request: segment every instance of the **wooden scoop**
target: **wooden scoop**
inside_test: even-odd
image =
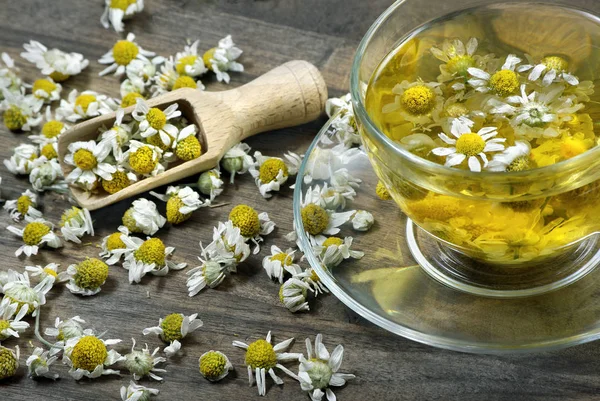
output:
[[[183,116],[199,127],[198,138],[202,146],[202,155],[196,159],[171,166],[164,172],[154,177],[145,178],[112,195],[102,191],[96,194],[91,194],[74,186],[71,187],[72,195],[79,205],[90,210],[95,210],[132,196],[204,171],[214,168],[225,153],[233,145],[255,134],[310,122],[315,119],[322,113],[327,97],[327,88],[323,79],[316,67],[305,61],[289,61],[270,71],[249,83],[235,89],[219,92],[203,92],[188,88],[183,88],[149,100],[149,106],[163,109],[174,103],[178,103]],[[58,155],[65,178],[74,167],[63,163],[70,143],[77,141],[88,141],[97,138],[100,126],[111,127],[115,120],[115,112],[88,120],[73,127],[60,136],[58,143]],[[125,114],[131,114],[135,106],[125,108]]]

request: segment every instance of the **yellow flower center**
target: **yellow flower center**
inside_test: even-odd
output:
[[[455,103],[450,105],[445,109],[445,111],[447,116],[451,117],[456,118],[467,115],[469,112],[469,110],[464,104],[460,103]]]
[[[77,343],[73,349],[70,358],[75,369],[82,369],[91,372],[98,366],[104,364],[108,354],[105,344],[95,336],[89,335],[81,338]]]
[[[58,278],[58,273],[52,269],[48,267],[47,267],[43,269],[43,272],[46,273],[46,274],[56,278],[57,276]]]
[[[39,222],[31,222],[25,226],[23,233],[23,240],[25,244],[31,246],[35,245],[39,245],[43,237],[50,232],[50,227],[43,223]]]
[[[29,209],[33,202],[32,201],[30,197],[26,195],[21,195],[17,200],[17,211],[22,215],[26,215]]]
[[[3,335],[2,332],[4,330],[10,328],[10,323],[6,320],[4,320],[0,319],[0,340],[4,340],[8,338],[9,337],[8,333],[7,335]]]
[[[6,379],[6,378],[14,376],[17,370],[18,366],[18,362],[15,356],[11,350],[7,348],[0,347],[0,380]]]
[[[81,107],[81,109],[83,113],[87,113],[87,112],[89,105],[97,100],[95,95],[87,94],[83,94],[78,96],[75,100],[75,108]]]
[[[71,76],[60,72],[56,71],[54,71],[48,76],[55,82],[62,82],[66,80]]]
[[[195,64],[198,59],[198,56],[194,55],[189,55],[181,58],[179,60],[176,65],[176,70],[179,75],[186,75],[186,71],[185,70],[186,66],[190,65],[191,66]]]
[[[23,114],[20,108],[15,106],[11,106],[10,108],[5,111],[3,117],[4,123],[8,129],[14,131],[19,130],[27,123],[27,118]]]
[[[277,158],[269,158],[260,166],[259,173],[259,178],[262,183],[268,183],[274,181],[279,173],[280,170],[283,171],[283,176],[286,177],[288,176],[288,169],[286,164],[281,160]]]
[[[260,221],[257,212],[250,206],[243,204],[237,206],[232,209],[229,215],[229,218],[234,226],[239,228],[242,236],[251,238],[257,236],[260,232]]]
[[[144,99],[144,96],[136,92],[132,92],[127,94],[122,98],[121,105],[120,103],[121,108],[124,108],[132,106],[136,104],[138,98]]]
[[[64,127],[64,124],[61,122],[56,120],[52,120],[45,123],[42,128],[42,134],[47,138],[51,139],[56,137],[61,134]]]
[[[529,156],[521,156],[512,161],[507,167],[506,170],[508,172],[515,172],[527,170],[530,168],[530,164],[531,164]]]
[[[97,160],[91,151],[81,148],[74,153],[73,158],[75,165],[82,170],[91,170],[97,166]]]
[[[49,80],[45,79],[39,79],[34,82],[32,89],[32,93],[34,94],[39,90],[43,91],[44,92],[49,95],[52,92],[57,88],[56,84]]]
[[[111,0],[110,4],[110,8],[124,10],[122,11],[126,11],[129,6],[136,3],[137,0]]]
[[[292,257],[283,252],[274,255],[270,257],[271,262],[272,261],[276,261],[276,260],[281,262],[282,266],[287,266],[291,265],[293,261]]]
[[[428,113],[433,109],[435,102],[435,94],[430,88],[424,85],[417,85],[405,90],[401,97],[400,101],[403,108],[409,113],[415,115],[423,115]]]
[[[224,373],[227,365],[227,361],[223,355],[219,353],[215,352],[208,352],[201,357],[199,361],[199,370],[202,375],[210,379],[216,379]]]
[[[557,56],[549,56],[542,59],[541,63],[550,69],[553,69],[559,72],[563,72],[567,70],[569,65],[569,64],[564,58]]]
[[[333,246],[338,246],[338,247],[344,243],[344,242],[341,238],[337,237],[329,237],[323,242],[322,246],[328,248],[326,247]]]
[[[485,142],[483,138],[479,135],[475,133],[468,133],[462,135],[457,139],[456,144],[456,152],[463,154],[467,156],[474,156],[484,151],[485,146]]]
[[[102,180],[102,186],[105,191],[110,194],[113,194],[129,186],[131,183],[127,175],[124,171],[117,171],[114,173],[112,173],[112,178],[110,181]]]
[[[167,119],[165,113],[161,110],[157,108],[150,108],[146,116],[146,118],[151,127],[157,130],[162,129],[165,125]]]
[[[53,144],[51,143],[47,143],[41,148],[40,153],[41,155],[46,157],[49,160],[57,158],[58,156]]]
[[[108,236],[106,243],[106,248],[110,251],[112,251],[118,249],[122,249],[126,248],[126,244],[122,241],[121,237],[122,233],[120,232],[116,232]]]
[[[209,61],[213,58],[216,48],[212,48],[210,49],[204,53],[203,57],[203,61],[207,69],[212,70],[212,63]]]
[[[265,340],[261,339],[249,344],[246,352],[245,361],[246,365],[250,366],[252,369],[261,368],[268,370],[274,367],[277,363],[277,357],[272,345]]]
[[[120,65],[124,66],[128,65],[131,61],[135,59],[139,52],[139,48],[135,43],[125,40],[121,40],[116,42],[114,46],[112,51],[115,62]]]
[[[184,202],[183,202],[179,196],[173,196],[168,199],[166,206],[166,216],[168,221],[173,224],[179,224],[185,221],[191,217],[192,213],[184,214],[180,213],[179,211],[181,207],[185,206]]]
[[[131,167],[136,173],[141,174],[148,174],[152,172],[158,163],[158,159],[154,157],[154,153],[152,149],[147,146],[143,146],[139,148],[129,156],[129,163]]]
[[[560,146],[560,151],[561,157],[565,160],[574,157],[587,151],[588,147],[585,142],[581,139],[569,137],[562,142]]]
[[[376,188],[376,194],[380,199],[385,200],[390,200],[391,196],[385,185],[380,181],[378,181]]]
[[[327,227],[329,223],[329,216],[327,212],[323,208],[318,205],[314,204],[310,204],[301,209],[301,215],[304,228],[309,234],[313,235],[317,235],[323,232]]]
[[[181,88],[191,88],[196,89],[197,85],[196,81],[192,78],[188,76],[183,75],[179,77],[178,77],[173,85],[173,90],[175,90]]]
[[[128,228],[129,231],[134,232],[141,232],[141,231],[137,226],[137,224],[134,217],[133,216],[133,210],[134,209],[130,208],[124,214],[122,218],[122,222],[125,227]]]
[[[156,134],[146,138],[146,143],[157,147],[163,151],[169,150],[170,146],[165,144],[162,140],[160,136],[161,135]],[[170,137],[172,142],[170,143],[173,143],[173,139],[169,134],[169,138]]]
[[[82,210],[81,209],[74,206],[69,209],[65,210],[61,217],[61,221],[60,226],[62,227],[66,225],[67,224],[71,223],[72,220],[76,220],[80,223],[83,223],[83,219],[81,215]]]
[[[468,68],[473,67],[475,63],[475,61],[472,56],[466,55],[458,56],[453,57],[448,61],[446,65],[447,71],[451,74],[456,74],[466,76]]]
[[[501,96],[506,96],[514,92],[518,88],[519,84],[519,80],[517,75],[514,71],[508,70],[502,70],[493,74],[490,79],[489,84],[492,90],[497,94]]]
[[[201,155],[202,149],[201,145],[199,141],[195,135],[190,135],[178,143],[175,152],[176,156],[180,159],[184,161],[189,161],[197,158]]]
[[[142,244],[134,253],[136,260],[140,261],[145,264],[150,264],[154,263],[157,268],[163,267],[165,264],[165,246],[163,242],[158,238],[150,238],[142,243]]]
[[[315,282],[320,282],[320,278],[314,269],[311,269],[311,272],[310,279]]]
[[[163,319],[161,324],[161,328],[163,332],[161,336],[164,342],[171,342],[175,340],[180,340],[184,337],[181,332],[181,328],[183,320],[183,315],[178,313],[174,313],[167,316]]]
[[[97,289],[99,287],[106,281],[109,273],[109,268],[107,264],[96,258],[87,258],[76,266],[76,272],[74,276],[74,280],[76,285],[84,289],[91,290]]]

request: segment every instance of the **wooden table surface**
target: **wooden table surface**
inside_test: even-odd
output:
[[[177,248],[175,260],[195,265],[200,240],[207,242],[217,221],[225,220],[233,204],[246,203],[261,211],[268,211],[278,228],[268,239],[260,254],[252,257],[218,288],[189,299],[185,290],[185,271],[175,272],[163,278],[147,276],[140,285],[128,285],[125,269],[112,267],[109,279],[98,296],[82,298],[59,286],[53,289],[43,310],[42,327],[51,326],[55,317],[80,316],[99,332],[108,331],[107,337],[124,339],[117,349],[126,354],[132,336],[154,347],[162,345],[156,337],[142,338],[141,329],[156,325],[160,316],[175,312],[199,314],[205,326],[184,340],[184,354],[167,364],[164,383],[141,381],[162,391],[156,400],[259,400],[256,387],[248,388],[243,352],[231,346],[233,340],[252,341],[272,330],[276,340],[297,337],[293,351],[304,351],[304,339],[322,332],[329,349],[340,343],[346,347],[342,371],[355,373],[357,378],[336,392],[339,400],[559,400],[600,398],[600,348],[595,342],[558,352],[519,356],[493,356],[465,354],[436,349],[395,336],[363,320],[331,295],[317,298],[310,313],[292,314],[278,303],[278,284],[268,281],[260,262],[272,243],[286,248],[285,234],[292,230],[292,190],[286,188],[271,200],[263,200],[249,175],[236,179],[235,186],[228,186],[219,200],[231,205],[197,212],[184,225],[162,229],[157,236]],[[231,86],[238,86],[280,64],[293,59],[305,59],[315,64],[322,72],[332,97],[348,91],[348,76],[355,47],[372,22],[392,1],[386,0],[225,0],[186,1],[148,0],[144,12],[126,24],[126,29],[135,33],[141,46],[165,56],[177,53],[188,39],[201,39],[200,49],[205,50],[229,33],[243,51],[244,73],[232,73]],[[94,90],[118,97],[119,80],[111,76],[97,77],[104,67],[96,62],[120,36],[99,24],[103,1],[47,0],[0,1],[0,51],[8,52],[17,62],[28,82],[38,77],[38,71],[19,56],[23,43],[33,38],[51,47],[85,54],[91,65],[80,75],[67,81],[63,96],[72,88]],[[63,378],[55,382],[30,380],[22,367],[19,377],[0,383],[0,400],[74,400],[119,399],[119,388],[130,381],[127,375],[75,382],[59,362],[58,371]],[[6,230],[0,237],[1,268],[22,270],[25,265],[59,262],[64,266],[98,254],[96,246],[103,236],[115,231],[130,200],[93,213],[97,235],[89,246],[68,245],[59,251],[43,250],[29,261],[13,256],[21,242]],[[281,156],[282,149],[303,153],[324,121],[324,117],[305,126],[264,134],[247,141],[251,147],[268,155]],[[236,370],[220,383],[211,385],[198,374],[197,357],[211,348],[227,353]],[[290,377],[283,386],[273,385],[269,378],[266,400],[304,400],[309,398]],[[3,199],[15,199],[28,185],[27,179],[17,178],[1,167]],[[56,194],[45,194],[42,201],[45,217],[57,223],[67,203]],[[26,139],[24,135],[9,133],[2,125],[0,159],[8,158],[13,147]],[[11,347],[18,343],[22,349],[21,364],[31,352],[29,340],[36,342],[30,329],[19,341],[10,340],[2,344]],[[208,90],[222,90],[228,87],[210,79],[204,81]],[[12,223],[7,212],[0,213],[0,230]]]

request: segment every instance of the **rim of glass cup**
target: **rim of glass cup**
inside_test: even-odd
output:
[[[361,63],[366,50],[382,23],[390,17],[403,4],[413,0],[398,0],[382,13],[371,26],[361,41],[354,56],[350,77],[350,90],[354,111],[363,126],[389,149],[392,149],[395,154],[407,160],[419,168],[438,175],[476,179],[490,180],[527,178],[535,174],[535,179],[540,180],[540,175],[549,176],[559,173],[563,174],[569,170],[577,171],[585,168],[591,160],[597,159],[600,154],[600,145],[595,147],[581,154],[567,160],[556,163],[552,165],[506,174],[488,171],[475,172],[445,166],[420,157],[402,147],[380,130],[367,113],[361,93],[359,74]],[[523,2],[506,0],[502,2],[518,4]],[[554,2],[547,5],[562,5]],[[416,28],[430,21],[428,20],[414,28]]]

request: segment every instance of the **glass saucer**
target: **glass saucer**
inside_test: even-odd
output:
[[[446,285],[426,265],[426,256],[419,252],[418,244],[428,242],[427,235],[406,217],[392,200],[384,201],[376,196],[375,191],[378,180],[364,151],[344,166],[354,176],[362,180],[355,199],[347,205],[345,210],[366,210],[372,213],[376,224],[367,232],[354,231],[350,222],[344,225],[339,236],[353,236],[353,249],[365,252],[365,256],[360,260],[348,259],[332,270],[323,268],[318,257],[313,251],[301,220],[302,198],[309,188],[318,185],[322,186],[328,180],[314,180],[307,185],[305,176],[316,160],[327,161],[327,155],[337,143],[330,119],[319,133],[307,151],[298,175],[294,195],[294,218],[300,246],[310,264],[327,288],[347,306],[368,320],[387,330],[412,340],[438,347],[466,352],[487,353],[502,353],[529,352],[563,348],[591,341],[600,338],[600,269],[585,269],[586,264],[596,265],[600,255],[597,236],[586,241],[588,261],[580,261],[583,267],[574,279],[549,291],[539,291],[527,296],[518,293],[514,295],[491,296]],[[420,267],[416,260],[426,266]]]

